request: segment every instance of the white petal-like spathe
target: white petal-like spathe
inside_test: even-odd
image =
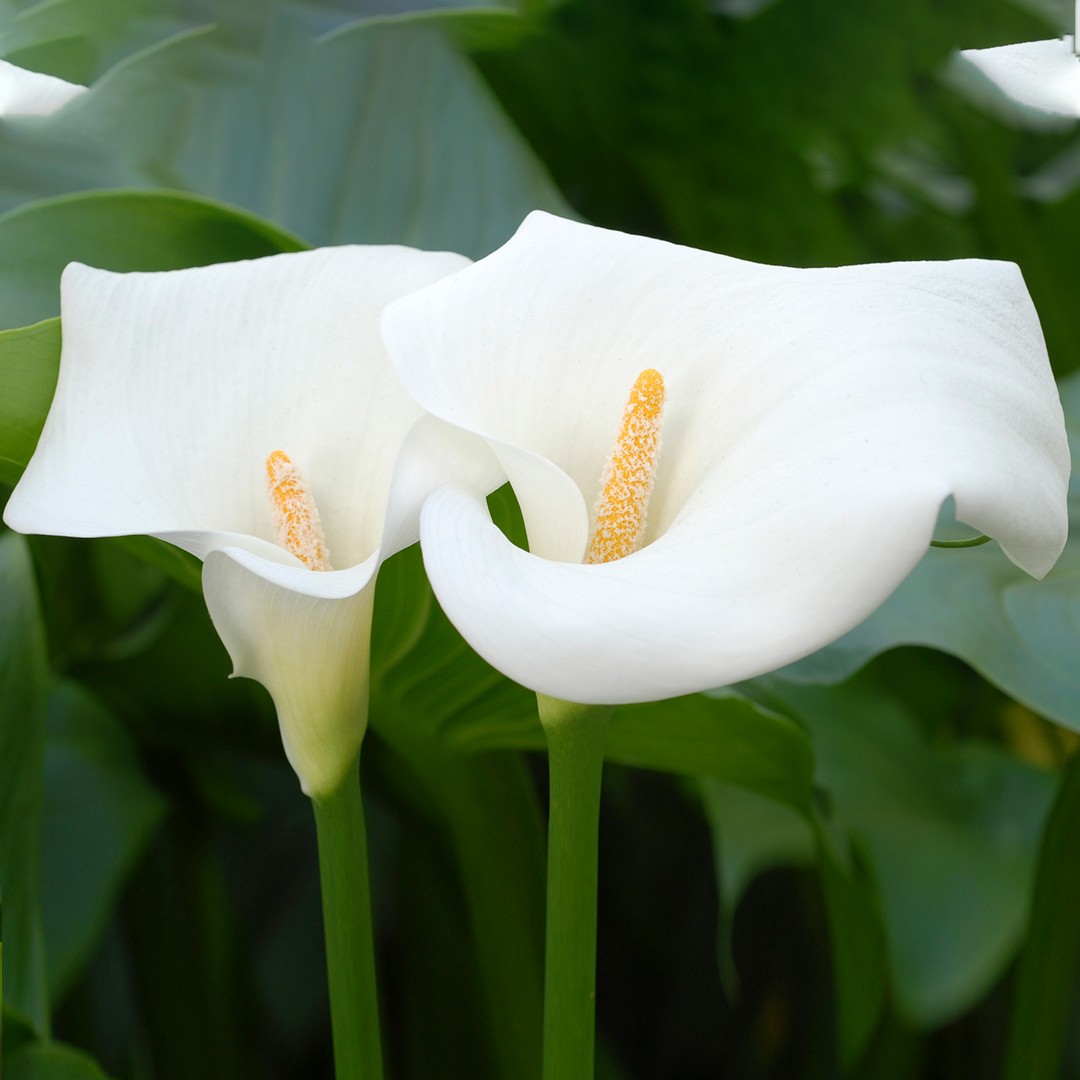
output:
[[[37,450],[7,507],[7,523],[18,530],[81,536],[160,534],[203,557],[210,548],[238,545],[264,552],[273,541],[273,524],[263,481],[266,456],[280,448],[296,463],[314,492],[335,568],[360,564],[379,548],[394,465],[405,437],[422,412],[400,387],[382,349],[377,325],[386,303],[467,264],[461,256],[401,248],[345,247],[162,273],[115,274],[72,264],[62,276],[63,352],[56,395]]]
[[[970,64],[995,91],[1025,109],[1053,117],[1080,118],[1080,59],[1075,56],[1072,36],[1056,40],[1030,42],[976,50],[964,50],[959,53],[960,62]],[[965,78],[965,83],[978,92],[978,85]]]
[[[428,416],[404,393],[381,346],[378,323],[386,303],[468,264],[461,256],[395,248],[329,249],[167,273],[114,274],[73,264],[62,277],[63,352],[56,395],[37,449],[4,513],[8,525],[21,531],[86,537],[150,533],[204,558],[204,592],[213,619],[239,674],[260,680],[273,695],[287,751],[306,792],[316,798],[331,791],[355,757],[366,723],[367,652],[374,581],[380,562],[416,537],[420,504],[433,487],[452,474],[489,491],[501,474],[483,442]],[[279,448],[292,458],[312,488],[336,570],[314,573],[276,544],[265,480],[265,458]]]
[[[339,597],[318,597],[269,580],[263,562],[245,549],[211,551],[204,562],[203,587],[210,615],[234,663],[234,675],[255,679],[266,687],[274,701],[286,753],[307,795],[317,797],[336,791],[359,752],[367,721],[369,654],[376,557],[348,571],[326,574],[288,567],[296,573],[318,578],[343,579],[355,589]]]
[[[647,366],[662,371],[669,399],[644,549],[617,563],[583,567],[584,529],[575,551],[520,552],[494,530],[478,498],[443,488],[426,507],[420,532],[429,574],[447,613],[482,656],[523,683],[549,695],[590,704],[662,698],[750,677],[815,649],[860,621],[896,587],[926,549],[941,502],[954,494],[959,519],[999,540],[1012,559],[1036,575],[1046,572],[1064,545],[1069,459],[1061,411],[1037,319],[1015,266],[975,261],[799,270],[767,267],[533,214],[510,244],[483,261],[389,307],[382,323],[389,352],[412,395],[433,414],[487,438],[517,487],[530,539],[592,507],[630,383]],[[540,459],[564,481],[530,484],[529,459]]]
[[[52,114],[73,99],[86,91],[86,87],[68,82],[56,77],[23,69],[4,60],[0,60],[0,118],[8,116],[37,116]]]

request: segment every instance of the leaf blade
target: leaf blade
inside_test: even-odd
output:
[[[3,888],[8,949],[4,961],[6,977],[3,989],[6,1002],[27,1017],[39,1034],[47,1034],[49,1023],[47,986],[41,920],[40,835],[44,741],[44,711],[47,671],[45,646],[30,558],[25,541],[13,533],[0,533],[0,694],[0,884]]]
[[[1028,939],[1021,955],[1013,1002],[1004,1080],[1057,1080],[1062,1059],[1080,950],[1080,861],[1075,857],[1080,813],[1080,755],[1074,755],[1065,775],[1042,839],[1038,870],[1028,926]]]

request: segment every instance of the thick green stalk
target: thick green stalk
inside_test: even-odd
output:
[[[312,802],[316,819],[336,1080],[382,1080],[382,1061],[366,837],[358,768],[354,765],[336,792]]]
[[[543,1063],[543,1080],[587,1080],[594,1075],[596,934],[599,811],[605,734],[612,708],[575,705],[538,695],[538,705],[548,745],[550,798],[547,897]]]

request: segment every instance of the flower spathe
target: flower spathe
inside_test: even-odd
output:
[[[1027,42],[981,49],[960,50],[958,73],[976,94],[988,86],[1007,101],[1021,107],[1021,115],[1030,123],[1039,123],[1041,118],[1071,119],[1080,117],[1080,59],[1076,54],[1074,36],[1067,35],[1059,39]],[[977,72],[983,81],[981,85],[966,77],[967,72]]]
[[[880,265],[808,270],[764,266],[536,214],[494,255],[388,307],[382,325],[388,352],[411,395],[435,416],[485,438],[516,489],[531,551],[518,549],[493,525],[482,500],[461,485],[435,491],[421,515],[421,541],[429,577],[446,612],[481,656],[516,680],[546,695],[587,705],[654,700],[746,679],[803,656],[850,629],[879,605],[924,555],[942,502],[954,495],[958,519],[996,538],[1013,561],[1037,576],[1049,570],[1065,542],[1069,458],[1062,414],[1036,315],[1016,266],[982,261]],[[648,368],[660,372],[667,390],[661,444],[641,550],[598,566],[583,564],[599,484],[630,386]]]
[[[86,91],[87,87],[65,81],[56,77],[27,70],[0,59],[0,118],[11,116],[41,116],[53,113]]]
[[[4,513],[8,525],[21,531],[76,536],[152,534],[204,558],[203,588],[210,613],[237,672],[262,682],[274,698],[287,754],[308,795],[333,792],[358,752],[366,721],[369,641],[374,580],[381,561],[416,539],[420,505],[432,486],[450,476],[471,476],[491,486],[489,454],[478,442],[427,416],[402,390],[379,343],[378,322],[385,303],[468,264],[462,256],[395,247],[345,247],[172,272],[116,274],[73,264],[62,279],[63,352],[57,390],[39,445]],[[268,460],[279,450],[295,462],[320,513],[334,570],[313,571],[275,539],[273,501],[267,487]]]

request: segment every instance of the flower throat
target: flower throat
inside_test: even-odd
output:
[[[645,528],[648,503],[653,485],[658,454],[665,395],[664,381],[659,371],[647,369],[639,374],[631,388],[614,447],[605,465],[601,478],[601,490],[595,508],[595,520],[591,533],[584,562],[588,564],[608,562],[623,558],[640,547]]]

